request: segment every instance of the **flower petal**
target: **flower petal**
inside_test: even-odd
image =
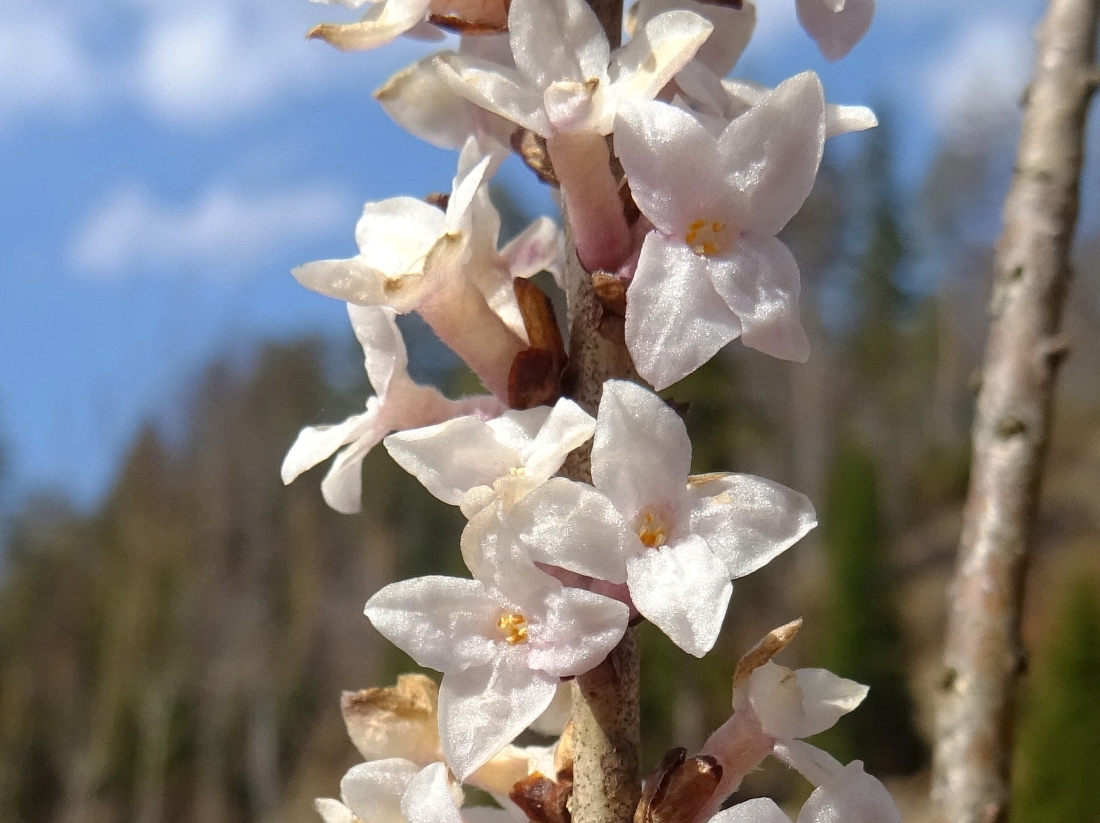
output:
[[[386,432],[385,424],[377,417],[373,425],[362,430],[357,438],[337,454],[321,484],[322,497],[330,507],[343,514],[354,514],[360,510],[362,493],[362,462],[369,453],[382,439]]]
[[[532,442],[520,452],[526,475],[540,481],[548,478],[558,471],[568,454],[589,440],[595,432],[596,421],[571,399],[561,398],[556,403]]]
[[[505,146],[514,125],[498,115],[490,113],[454,91],[440,76],[434,54],[396,73],[374,92],[374,97],[390,117],[405,130],[437,147],[456,149],[461,147],[470,135],[488,135]]]
[[[464,780],[518,735],[548,707],[556,692],[558,679],[525,667],[519,655],[508,655],[509,660],[499,659],[492,665],[476,666],[460,672],[447,673],[441,683],[439,699],[440,729],[442,746],[447,761],[460,780]]]
[[[842,678],[825,669],[818,668],[796,669],[796,678],[803,695],[803,706],[805,714],[804,725],[797,737],[803,738],[811,736],[832,727],[840,717],[858,707],[867,695],[869,687],[848,679]]]
[[[436,576],[428,576],[397,582],[384,587],[366,603],[365,614],[378,631],[413,658],[419,665],[445,672],[460,671],[472,666],[483,666],[496,656],[499,644],[488,636],[500,612],[500,606],[486,592],[483,584],[475,580]]]
[[[410,761],[398,758],[390,758],[356,765],[349,770],[341,781],[341,793],[347,806],[364,823],[404,823],[401,807],[401,799],[409,782],[418,771],[418,767]]]
[[[369,50],[388,43],[423,20],[428,10],[429,0],[381,0],[371,7],[359,22],[348,24],[320,24],[309,32],[309,37],[321,39],[342,50]]]
[[[514,58],[519,71],[537,86],[544,89],[557,81],[585,81],[591,78],[606,77],[610,51],[607,38],[597,18],[584,0],[513,0],[509,13],[509,34]]]
[[[653,623],[679,647],[697,657],[702,657],[712,648],[721,629],[733,587],[724,563],[714,555],[702,538],[690,537],[676,544],[648,552],[628,560],[628,584],[631,597],[639,612]]]
[[[797,771],[810,782],[815,785],[820,785],[842,771],[843,766],[827,752],[799,739],[775,741],[773,752],[775,757]]]
[[[800,208],[813,187],[822,155],[825,137],[825,120],[824,95],[820,82],[813,72],[805,72],[789,79],[764,95],[756,105],[731,121],[718,141],[718,150],[724,158],[724,177],[733,191],[744,193],[737,224],[743,229],[766,235],[776,235]]]
[[[748,474],[728,474],[715,477],[693,478],[691,486],[691,531],[705,539],[713,550],[727,565],[732,579],[742,577],[760,568],[800,539],[816,524],[816,513],[807,497],[780,484]]]
[[[809,342],[799,318],[798,300],[800,289],[800,274],[796,261],[786,246],[775,237],[761,234],[744,234],[728,257],[712,260],[707,271],[716,292],[740,321],[742,344],[772,356],[797,362],[805,362],[809,356]]]
[[[719,812],[710,819],[709,823],[791,823],[790,819],[770,798],[755,798],[735,805]]]
[[[385,396],[394,374],[406,373],[408,362],[407,353],[402,335],[395,322],[396,311],[387,307],[375,306],[359,306],[348,303],[348,312],[355,335],[363,350],[365,368],[374,391],[381,398]]]
[[[374,267],[392,277],[407,273],[419,273],[430,249],[444,232],[445,214],[436,207],[416,198],[402,196],[367,204],[356,226],[355,235],[360,252]]]
[[[514,70],[475,56],[444,52],[436,56],[438,75],[454,92],[481,107],[518,125],[545,136],[550,130],[549,121],[543,108],[543,100],[541,92],[531,86]]]
[[[865,773],[861,761],[852,761],[840,773],[821,785],[810,795],[799,814],[798,823],[831,823],[838,820],[847,823],[901,823],[902,817],[893,799],[880,781]]]
[[[722,162],[715,139],[693,116],[670,105],[655,101],[631,101],[620,106],[615,124],[615,150],[629,181],[632,195],[639,208],[662,233],[682,238],[691,222],[708,213],[714,204],[725,196],[725,183],[721,175]]]
[[[458,790],[458,804],[449,779],[446,765],[440,761],[426,766],[410,780],[401,801],[401,811],[407,823],[464,823],[458,807],[461,802],[461,789]]]
[[[870,26],[875,10],[874,0],[844,0],[828,2],[824,0],[797,0],[797,10],[799,21],[817,44],[822,54],[830,61],[835,61],[845,56],[862,38]]]
[[[528,278],[544,270],[550,271],[558,282],[564,270],[564,241],[562,233],[555,221],[545,216],[534,221],[522,232],[501,249],[500,254],[512,276],[520,278]]]
[[[314,801],[314,807],[320,815],[325,823],[356,823],[356,817],[349,808],[342,803],[336,800],[328,798],[319,798]]]
[[[499,441],[494,428],[471,414],[435,425],[392,434],[383,442],[395,462],[418,479],[434,496],[451,505],[459,505],[467,492],[479,486],[489,486],[519,464],[515,449]]]
[[[308,263],[292,269],[292,274],[303,286],[322,295],[361,305],[381,305],[386,303],[386,297],[383,290],[384,274],[357,257],[340,260],[325,260]]]
[[[608,496],[621,514],[630,521],[643,507],[659,507],[664,518],[676,516],[686,496],[686,485],[691,457],[691,444],[683,421],[661,398],[644,387],[625,381],[613,380],[605,383],[599,409],[592,453],[592,473],[594,486]]]
[[[613,583],[626,582],[626,559],[638,544],[637,538],[609,499],[589,485],[555,476],[530,493],[510,511],[509,519],[524,544],[528,546],[533,560]]]
[[[705,17],[690,10],[678,9],[660,14],[645,23],[643,29],[615,54],[610,69],[612,79],[611,92],[618,101],[634,99],[652,99],[696,53],[714,30],[714,25]]]
[[[338,449],[361,436],[374,427],[377,416],[377,405],[362,414],[351,416],[341,423],[334,425],[310,426],[302,429],[284,458],[281,469],[281,478],[284,484],[289,484],[301,474],[331,456]]]
[[[463,559],[475,578],[494,591],[502,603],[507,602],[523,611],[542,611],[548,593],[561,588],[561,584],[548,574],[537,568],[530,558],[526,547],[519,539],[510,522],[503,519],[503,507],[500,501],[495,501],[473,516],[462,533],[461,548]]]
[[[580,675],[594,668],[614,649],[625,633],[629,617],[629,609],[625,604],[602,595],[580,589],[563,587],[547,597],[548,610],[536,626],[532,626],[527,647],[527,666],[557,677],[566,677]]]
[[[682,242],[672,240],[656,232],[650,232],[643,244],[635,276],[628,289],[625,331],[627,345],[640,375],[658,390],[664,389],[699,368],[727,343],[741,334],[741,322],[716,291],[707,272],[708,260],[695,254]]]

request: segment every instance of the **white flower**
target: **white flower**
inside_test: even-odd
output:
[[[464,148],[446,212],[415,198],[399,197],[366,205],[355,232],[360,254],[350,259],[317,261],[297,268],[292,273],[302,284],[318,292],[359,305],[387,306],[401,313],[417,311],[444,343],[463,359],[494,395],[507,400],[507,377],[515,355],[527,347],[527,335],[512,286],[514,277],[528,277],[545,268],[558,269],[563,261],[560,234],[551,220],[541,217],[498,253],[496,246],[501,221],[482,184],[500,155],[481,156],[478,143],[472,137]]]
[[[700,15],[714,25],[714,31],[696,52],[692,63],[700,63],[721,77],[727,75],[735,65],[751,38],[756,25],[756,6],[749,0],[744,1],[739,8],[732,4],[728,5],[690,0],[640,0],[630,8],[627,18],[627,25],[632,35],[652,18],[664,12],[676,9],[685,9]]]
[[[794,671],[769,661],[754,669],[747,679],[734,686],[732,716],[708,738],[701,753],[714,757],[723,768],[722,779],[711,803],[714,809],[737,788],[743,776],[769,754],[775,755],[818,785],[840,770],[840,765],[826,753],[801,740],[832,727],[840,717],[856,708],[867,694],[868,687],[835,675],[823,669],[801,669]]]
[[[506,20],[506,0],[336,0],[339,4],[358,9],[370,1],[371,7],[359,22],[348,24],[320,24],[309,32],[309,37],[321,39],[343,50],[369,50],[385,44],[406,33],[429,39],[442,39],[443,33],[426,24],[430,14],[449,16],[470,24],[491,29],[502,29]]]
[[[784,82],[727,126],[717,140],[692,116],[672,106],[654,102],[636,102],[620,110],[615,145],[637,205],[656,228],[645,237],[633,280],[627,293],[626,342],[641,375],[660,390],[694,371],[729,341],[740,336],[746,345],[785,359],[803,361],[809,356],[808,342],[798,317],[799,269],[791,253],[775,236],[798,210],[814,185],[825,138],[824,100],[820,81],[809,71]]]
[[[474,397],[456,401],[447,399],[434,388],[415,384],[407,373],[407,354],[401,334],[394,320],[395,310],[382,307],[362,307],[348,304],[348,310],[354,331],[363,349],[367,374],[377,395],[368,398],[366,411],[335,425],[304,428],[286,455],[281,470],[282,481],[288,485],[300,474],[340,450],[321,486],[324,499],[335,510],[349,514],[359,511],[361,503],[361,463],[370,450],[390,432],[432,424],[458,416],[473,414],[489,417],[502,413],[506,408],[492,396]]]
[[[706,653],[716,640],[732,590],[731,580],[760,568],[803,536],[816,523],[812,506],[804,496],[778,484],[749,475],[724,474],[689,477],[691,446],[683,421],[652,392],[626,381],[609,381],[604,385],[592,450],[593,487],[560,478],[552,479],[519,502],[509,516],[535,560],[615,584],[625,582],[635,608],[683,649],[699,657]]]
[[[617,181],[611,173],[605,137],[612,129],[617,108],[627,100],[652,98],[689,59],[713,28],[701,16],[679,9],[651,19],[637,36],[612,55],[606,33],[585,0],[513,0],[509,12],[509,33],[515,68],[471,56],[444,54],[439,57],[440,76],[460,95],[546,138],[546,147],[560,187],[564,210],[568,214],[578,257],[585,270],[616,271],[632,254],[632,237],[622,211]]]
[[[375,98],[394,121],[411,133],[438,147],[460,149],[470,136],[474,136],[487,147],[491,143],[510,151],[510,137],[516,126],[508,120],[481,107],[455,92],[440,75],[439,64],[434,55],[422,59],[395,74],[373,94]],[[504,49],[508,48],[506,35],[461,38],[463,51],[469,41],[504,41]]]
[[[367,762],[395,757],[408,760],[420,768],[443,759],[438,723],[438,686],[429,678],[418,673],[399,676],[395,687],[370,689],[357,692],[345,692],[341,701],[341,708],[350,739]],[[509,744],[467,778],[466,782],[500,797],[506,797],[516,783],[534,772],[553,773],[554,745],[518,747]],[[535,720],[531,727],[543,734],[560,734],[564,725],[560,717],[548,716],[564,695],[568,712],[570,693],[569,684],[562,684],[549,711]]]
[[[746,684],[735,691],[734,706],[735,711],[751,710],[758,719],[765,734],[777,740],[787,741],[808,737],[832,727],[840,717],[858,707],[868,693],[868,687],[840,677],[824,669],[815,668],[792,670],[770,661],[753,671]]]
[[[902,817],[893,799],[880,781],[865,773],[861,761],[853,761],[834,773],[811,794],[800,812],[797,823],[832,823],[837,820],[849,823],[902,823]]]
[[[591,438],[597,422],[571,400],[563,398],[553,408],[539,407],[522,411],[509,411],[487,422],[475,416],[454,419],[431,427],[402,432],[386,438],[385,446],[397,463],[420,480],[433,495],[451,505],[459,505],[468,519],[497,499],[503,500],[506,511],[530,491],[554,475],[570,452]]]
[[[859,42],[870,26],[875,8],[875,0],[797,0],[797,10],[799,21],[817,44],[823,55],[830,61],[836,61],[843,57]]]
[[[768,87],[750,80],[734,78],[723,79],[698,61],[693,61],[676,75],[676,81],[680,91],[691,103],[690,109],[704,126],[717,138],[731,121],[759,103],[771,91]],[[827,103],[825,109],[826,128],[824,136],[828,139],[844,134],[866,130],[878,126],[878,121],[872,110],[863,106],[839,105]]]
[[[449,780],[446,766],[439,761],[422,769],[410,761],[398,758],[390,758],[356,765],[348,771],[341,782],[342,803],[331,799],[318,799],[315,804],[325,823],[352,823],[357,819],[363,823],[463,823],[459,808],[462,802],[461,788]]]
[[[454,90],[487,109],[547,138],[555,132],[593,132],[604,135],[611,132],[617,107],[623,100],[652,98],[692,56],[713,29],[710,23],[693,12],[678,10],[654,17],[630,43],[612,54],[603,28],[584,0],[513,0],[509,12],[509,35],[516,68],[469,56],[445,54],[438,59],[450,72]]]
[[[902,819],[895,803],[881,782],[865,773],[861,761],[854,761],[846,766],[838,768],[835,774],[813,792],[802,807],[796,823],[901,823]],[[709,823],[791,823],[789,817],[769,798],[756,798],[733,806],[711,817]]]
[[[582,674],[600,663],[620,640],[627,626],[628,608],[614,600],[583,590],[566,587],[536,568],[500,517],[499,502],[485,509],[468,524],[462,539],[463,556],[475,579],[426,577],[390,584],[371,598],[364,609],[373,626],[421,665],[444,672],[438,706],[442,747],[449,765],[464,780],[539,716],[553,701],[560,678]]]

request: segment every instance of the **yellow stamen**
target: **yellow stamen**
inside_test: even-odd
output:
[[[663,520],[651,511],[646,510],[641,517],[637,525],[636,530],[640,540],[648,548],[659,548],[666,543],[668,534],[666,525]]]
[[[719,221],[709,221],[701,219],[697,219],[690,224],[685,235],[685,242],[697,254],[705,256],[712,256],[719,252],[719,241],[725,228],[726,223]]]
[[[528,624],[523,615],[517,612],[504,613],[497,621],[497,625],[504,636],[506,642],[512,645],[528,642]]]

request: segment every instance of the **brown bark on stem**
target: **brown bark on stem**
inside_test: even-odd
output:
[[[631,823],[640,795],[639,765],[640,753],[639,675],[640,657],[632,628],[603,664],[576,679],[573,694],[574,752],[573,796],[570,803],[573,823]],[[564,378],[566,394],[593,415],[597,411],[604,381],[615,378],[633,379],[640,383],[624,343],[622,319],[604,310],[593,290],[591,276],[579,263],[570,237],[567,233],[566,287],[570,325],[570,363]],[[591,443],[571,453],[561,473],[577,481],[591,482]]]
[[[1027,97],[1015,172],[1004,209],[1003,228],[997,251],[991,322],[973,432],[972,471],[948,618],[943,701],[939,712],[932,793],[942,819],[951,823],[993,823],[1007,820],[1014,695],[1023,664],[1019,627],[1024,576],[1050,422],[1053,388],[1065,345],[1059,334],[1062,308],[1070,277],[1069,253],[1077,216],[1085,115],[1095,81],[1094,56],[1100,0],[1052,0],[1038,32],[1035,73]]]
[[[597,668],[575,679],[573,694],[574,753],[573,793],[570,802],[573,823],[631,823],[640,795],[639,763],[640,755],[639,673],[640,657],[633,629],[629,630],[619,646]],[[579,262],[566,216],[568,257],[565,274],[570,334],[570,364],[563,378],[563,390],[591,414],[596,414],[604,381],[615,378],[638,379],[624,342],[622,319],[605,310],[594,293],[591,275]],[[622,0],[589,0],[589,4],[603,25],[613,49],[621,40]],[[561,472],[566,476],[584,482],[591,482],[590,445],[571,454]]]

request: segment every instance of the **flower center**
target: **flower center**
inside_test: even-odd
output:
[[[730,243],[725,222],[697,219],[690,224],[685,235],[685,242],[698,256],[712,256],[728,250]]]
[[[668,532],[668,527],[664,520],[655,512],[649,509],[644,509],[637,519],[635,529],[641,542],[648,548],[659,548],[667,542]]]
[[[526,477],[526,466],[515,466],[509,468],[509,475],[513,477]]]
[[[528,639],[528,624],[526,619],[520,612],[508,612],[499,617],[497,625],[507,643],[511,645],[526,643]]]

